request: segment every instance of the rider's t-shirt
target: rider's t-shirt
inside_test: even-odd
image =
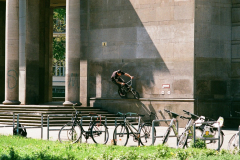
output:
[[[114,71],[111,77],[112,80],[117,81],[119,81],[117,80],[121,77],[117,74],[117,71]],[[121,71],[121,73],[120,71],[121,75],[124,75],[126,73]]]

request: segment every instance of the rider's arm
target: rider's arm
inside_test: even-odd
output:
[[[127,73],[126,73],[123,75],[130,77],[131,79],[134,78],[134,77]]]

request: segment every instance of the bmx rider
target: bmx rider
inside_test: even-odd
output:
[[[123,79],[122,80],[121,76],[124,75],[131,78],[132,80],[134,77],[127,73],[120,71],[122,70],[116,70],[118,71],[114,71],[112,74],[111,79],[113,83],[117,85],[120,92],[121,96],[126,96],[122,93],[121,86],[126,85],[126,87],[128,87],[125,83]]]

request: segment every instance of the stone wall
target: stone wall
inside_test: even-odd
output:
[[[229,102],[228,100],[231,95],[230,87],[231,77],[231,6],[232,8],[231,0],[214,0],[210,1],[202,0],[195,0],[195,41],[194,45],[195,61],[195,98],[199,100],[196,102],[195,109],[195,113],[202,114],[215,118],[219,116],[229,116]]]
[[[0,102],[1,104],[4,100],[4,96],[5,80],[5,16],[6,6],[6,2],[0,2]]]
[[[231,74],[232,78],[231,83],[231,104],[230,102],[231,110],[231,115],[237,117],[239,117],[239,115],[234,112],[236,111],[240,111],[239,107],[240,95],[240,53],[239,55],[240,49],[240,6],[240,1],[238,0],[232,0],[232,44],[231,67]]]
[[[114,98],[118,97],[117,92],[117,87],[111,82],[110,77],[113,71],[120,69],[134,76],[134,86],[142,98],[193,98],[193,81],[194,59],[194,0],[158,0],[160,1],[148,0],[93,0],[81,2],[82,11],[81,24],[82,59],[88,59],[88,97],[102,97]],[[169,84],[170,88],[163,89],[162,84]]]

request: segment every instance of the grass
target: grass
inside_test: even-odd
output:
[[[229,151],[223,150],[219,152],[212,150],[191,148],[185,149],[176,149],[165,146],[160,145],[156,146],[130,147],[126,147],[110,145],[84,144],[62,144],[56,141],[49,141],[18,137],[19,136],[8,136],[0,135],[0,160],[33,160],[37,159],[42,160],[68,160],[72,159],[76,160],[80,159],[93,160],[110,160],[114,159],[119,160],[124,160],[145,159],[143,160],[152,159],[178,159],[183,160],[198,159],[203,160],[208,159],[217,160],[221,159],[226,160],[235,160],[240,159],[240,155],[239,152],[230,153]]]

